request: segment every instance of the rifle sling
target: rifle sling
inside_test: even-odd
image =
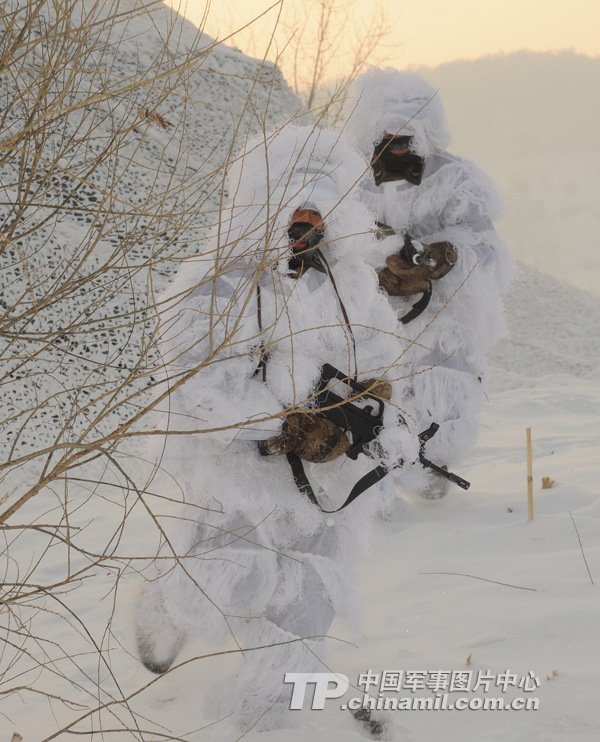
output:
[[[295,453],[288,453],[287,458],[291,468],[295,483],[300,492],[309,498],[308,499],[324,513],[329,514],[339,512],[353,502],[362,493],[385,477],[388,471],[384,466],[380,465],[369,472],[356,482],[346,500],[339,508],[332,510],[325,510],[319,503],[312,487],[304,470],[301,458]]]
[[[412,308],[407,314],[400,318],[401,324],[406,324],[408,323],[420,315],[427,307],[430,301],[432,293],[432,283],[430,279],[428,279],[428,287],[419,300],[414,304]]]
[[[356,482],[345,501],[339,508],[332,510],[325,510],[319,502],[304,470],[302,460],[298,454],[292,452],[285,455],[290,465],[294,480],[298,490],[310,500],[322,513],[331,514],[341,511],[353,502],[357,497],[386,476],[389,470],[382,465],[378,465]],[[439,428],[438,423],[432,423],[428,429],[424,431],[418,436],[421,444],[419,459],[423,466],[431,469],[455,484],[466,490],[470,488],[470,483],[459,476],[433,463],[425,457],[423,451],[425,443],[434,436]],[[402,460],[397,465],[402,466]]]

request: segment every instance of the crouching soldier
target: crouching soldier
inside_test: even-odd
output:
[[[347,142],[370,159],[373,178],[362,188],[362,199],[378,219],[381,242],[370,258],[378,270],[380,282],[399,318],[399,332],[411,343],[405,357],[411,378],[404,388],[403,406],[420,431],[436,420],[441,428],[429,447],[431,457],[449,467],[465,459],[478,438],[479,418],[488,385],[487,353],[505,332],[502,298],[512,274],[512,257],[494,229],[493,220],[499,216],[500,200],[491,182],[475,164],[445,151],[450,139],[439,93],[420,77],[390,69],[372,69],[357,79],[343,130]],[[403,485],[435,500],[446,493],[449,480],[431,470],[416,477],[398,475]]]
[[[215,712],[232,716],[242,729],[287,727],[295,716],[289,710],[291,687],[283,681],[286,672],[323,672],[324,639],[335,615],[357,630],[360,618],[355,572],[369,542],[369,525],[396,490],[392,478],[383,475],[398,465],[419,468],[419,440],[408,431],[400,411],[405,346],[396,333],[397,315],[380,289],[376,271],[364,261],[373,238],[371,214],[357,201],[356,186],[364,172],[364,160],[347,150],[333,132],[289,127],[250,142],[229,173],[230,203],[212,240],[198,258],[186,263],[162,302],[163,355],[172,389],[165,435],[158,445],[161,466],[174,474],[185,495],[176,524],[146,580],[136,611],[138,648],[143,663],[155,673],[167,671],[186,642],[199,636],[216,647],[228,642],[242,650],[236,672],[212,699]]]

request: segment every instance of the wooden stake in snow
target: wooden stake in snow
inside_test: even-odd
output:
[[[528,501],[528,521],[532,521],[534,517],[533,496],[533,482],[532,451],[531,432],[531,428],[526,428],[527,450],[527,479]]]

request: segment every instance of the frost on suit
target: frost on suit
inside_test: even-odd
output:
[[[378,286],[375,271],[363,260],[372,249],[372,219],[353,191],[367,164],[347,151],[332,132],[290,127],[250,142],[229,173],[230,204],[204,254],[184,265],[166,296],[162,297],[162,352],[171,388],[165,425],[171,432],[155,446],[162,467],[173,473],[186,496],[184,504],[145,586],[137,611],[138,645],[144,663],[156,672],[167,670],[185,640],[200,636],[213,644],[228,641],[233,648],[268,647],[243,654],[239,671],[214,697],[222,699],[222,713],[232,714],[243,728],[260,718],[264,728],[283,724],[281,715],[289,706],[290,687],[283,684],[284,672],[323,671],[321,643],[336,614],[356,630],[360,618],[354,578],[355,567],[368,546],[368,524],[388,498],[396,496],[390,476],[338,514],[327,517],[298,491],[285,456],[260,457],[256,441],[278,434],[286,410],[306,408],[318,382],[322,365],[327,362],[361,380],[380,377],[392,381],[393,397],[386,410],[380,444],[371,458],[361,455],[355,462],[343,456],[329,463],[305,464],[306,472],[324,509],[339,507],[357,480],[379,463],[414,462],[419,448],[398,414],[404,346],[396,334],[397,316]],[[311,268],[296,281],[288,272],[290,217],[299,206],[319,210],[326,226],[321,248],[330,276]]]
[[[400,250],[405,232],[423,243],[450,242],[458,253],[457,263],[449,273],[433,283],[432,297],[426,311],[398,329],[412,344],[406,358],[414,375],[407,386],[403,404],[419,429],[426,429],[433,420],[441,425],[440,430],[428,446],[428,456],[451,467],[465,458],[474,445],[478,435],[478,419],[488,385],[487,352],[506,331],[501,298],[510,281],[513,263],[508,250],[495,231],[493,222],[500,214],[501,203],[491,180],[474,163],[444,151],[450,139],[443,107],[438,92],[418,76],[389,69],[372,69],[358,79],[348,107],[344,133],[346,141],[370,160],[374,147],[385,134],[412,136],[415,153],[425,158],[425,169],[420,186],[403,181],[386,182],[377,187],[372,179],[365,181],[362,198],[379,221],[393,228],[397,234],[382,240],[369,258],[376,267],[384,266],[385,257]],[[399,317],[405,316],[418,299],[418,295],[406,297],[389,297]],[[410,487],[410,476],[402,479]],[[423,484],[414,480],[415,490]]]

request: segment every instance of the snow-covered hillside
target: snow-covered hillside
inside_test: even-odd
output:
[[[4,401],[13,404],[3,438],[9,458],[16,459],[45,442],[49,446],[100,439],[139,410],[142,389],[151,384],[152,303],[186,257],[197,253],[205,229],[217,222],[226,166],[248,134],[295,116],[301,106],[275,67],[215,43],[161,3],[133,0],[111,3],[71,0],[65,5],[5,3],[14,13],[1,19],[6,30],[4,59],[11,61],[0,80],[4,156],[0,162],[0,218],[4,239],[0,265],[3,294],[3,357],[7,364],[2,386]],[[17,41],[30,16],[32,21],[25,38]]]
[[[158,2],[147,13],[136,0],[111,3],[75,2],[71,16],[53,20],[45,3],[24,44],[17,31],[32,8],[14,0],[0,20],[11,31],[4,38],[0,84],[4,105],[0,168],[2,385],[0,389],[3,459],[0,471],[0,515],[25,498],[1,527],[0,569],[3,579],[0,662],[0,741],[18,734],[27,742],[81,738],[95,742],[233,742],[241,737],[227,719],[217,720],[203,703],[218,676],[241,662],[237,649],[190,644],[167,675],[154,677],[138,661],[130,621],[140,570],[155,554],[160,517],[169,518],[180,495],[178,483],[143,459],[141,438],[121,441],[118,426],[142,408],[153,371],[151,300],[170,280],[182,259],[199,251],[203,233],[218,216],[224,167],[248,132],[295,118],[300,104],[273,67],[213,43]],[[600,513],[598,475],[600,455],[600,299],[521,264],[506,303],[510,334],[492,354],[492,382],[477,451],[459,473],[473,483],[467,493],[455,487],[443,501],[424,501],[400,492],[395,518],[378,524],[359,579],[367,610],[361,636],[335,623],[325,666],[358,684],[360,674],[413,673],[432,679],[437,671],[490,675],[491,690],[468,690],[468,698],[513,698],[519,689],[509,678],[540,680],[521,695],[540,699],[537,711],[434,710],[385,712],[388,739],[415,742],[596,742],[600,729],[596,682],[599,656]],[[297,730],[246,734],[243,740],[357,742],[365,736],[338,700],[330,700],[323,711],[300,710]],[[525,431],[532,428],[536,517],[527,523]],[[51,53],[59,62],[59,73],[43,77]],[[88,37],[77,29],[82,8],[88,15]],[[424,693],[403,689],[402,697],[436,695],[430,686]],[[65,48],[47,44],[68,34]],[[507,688],[494,684],[505,673]],[[542,476],[553,484],[542,490]],[[346,697],[362,695],[352,687]]]

